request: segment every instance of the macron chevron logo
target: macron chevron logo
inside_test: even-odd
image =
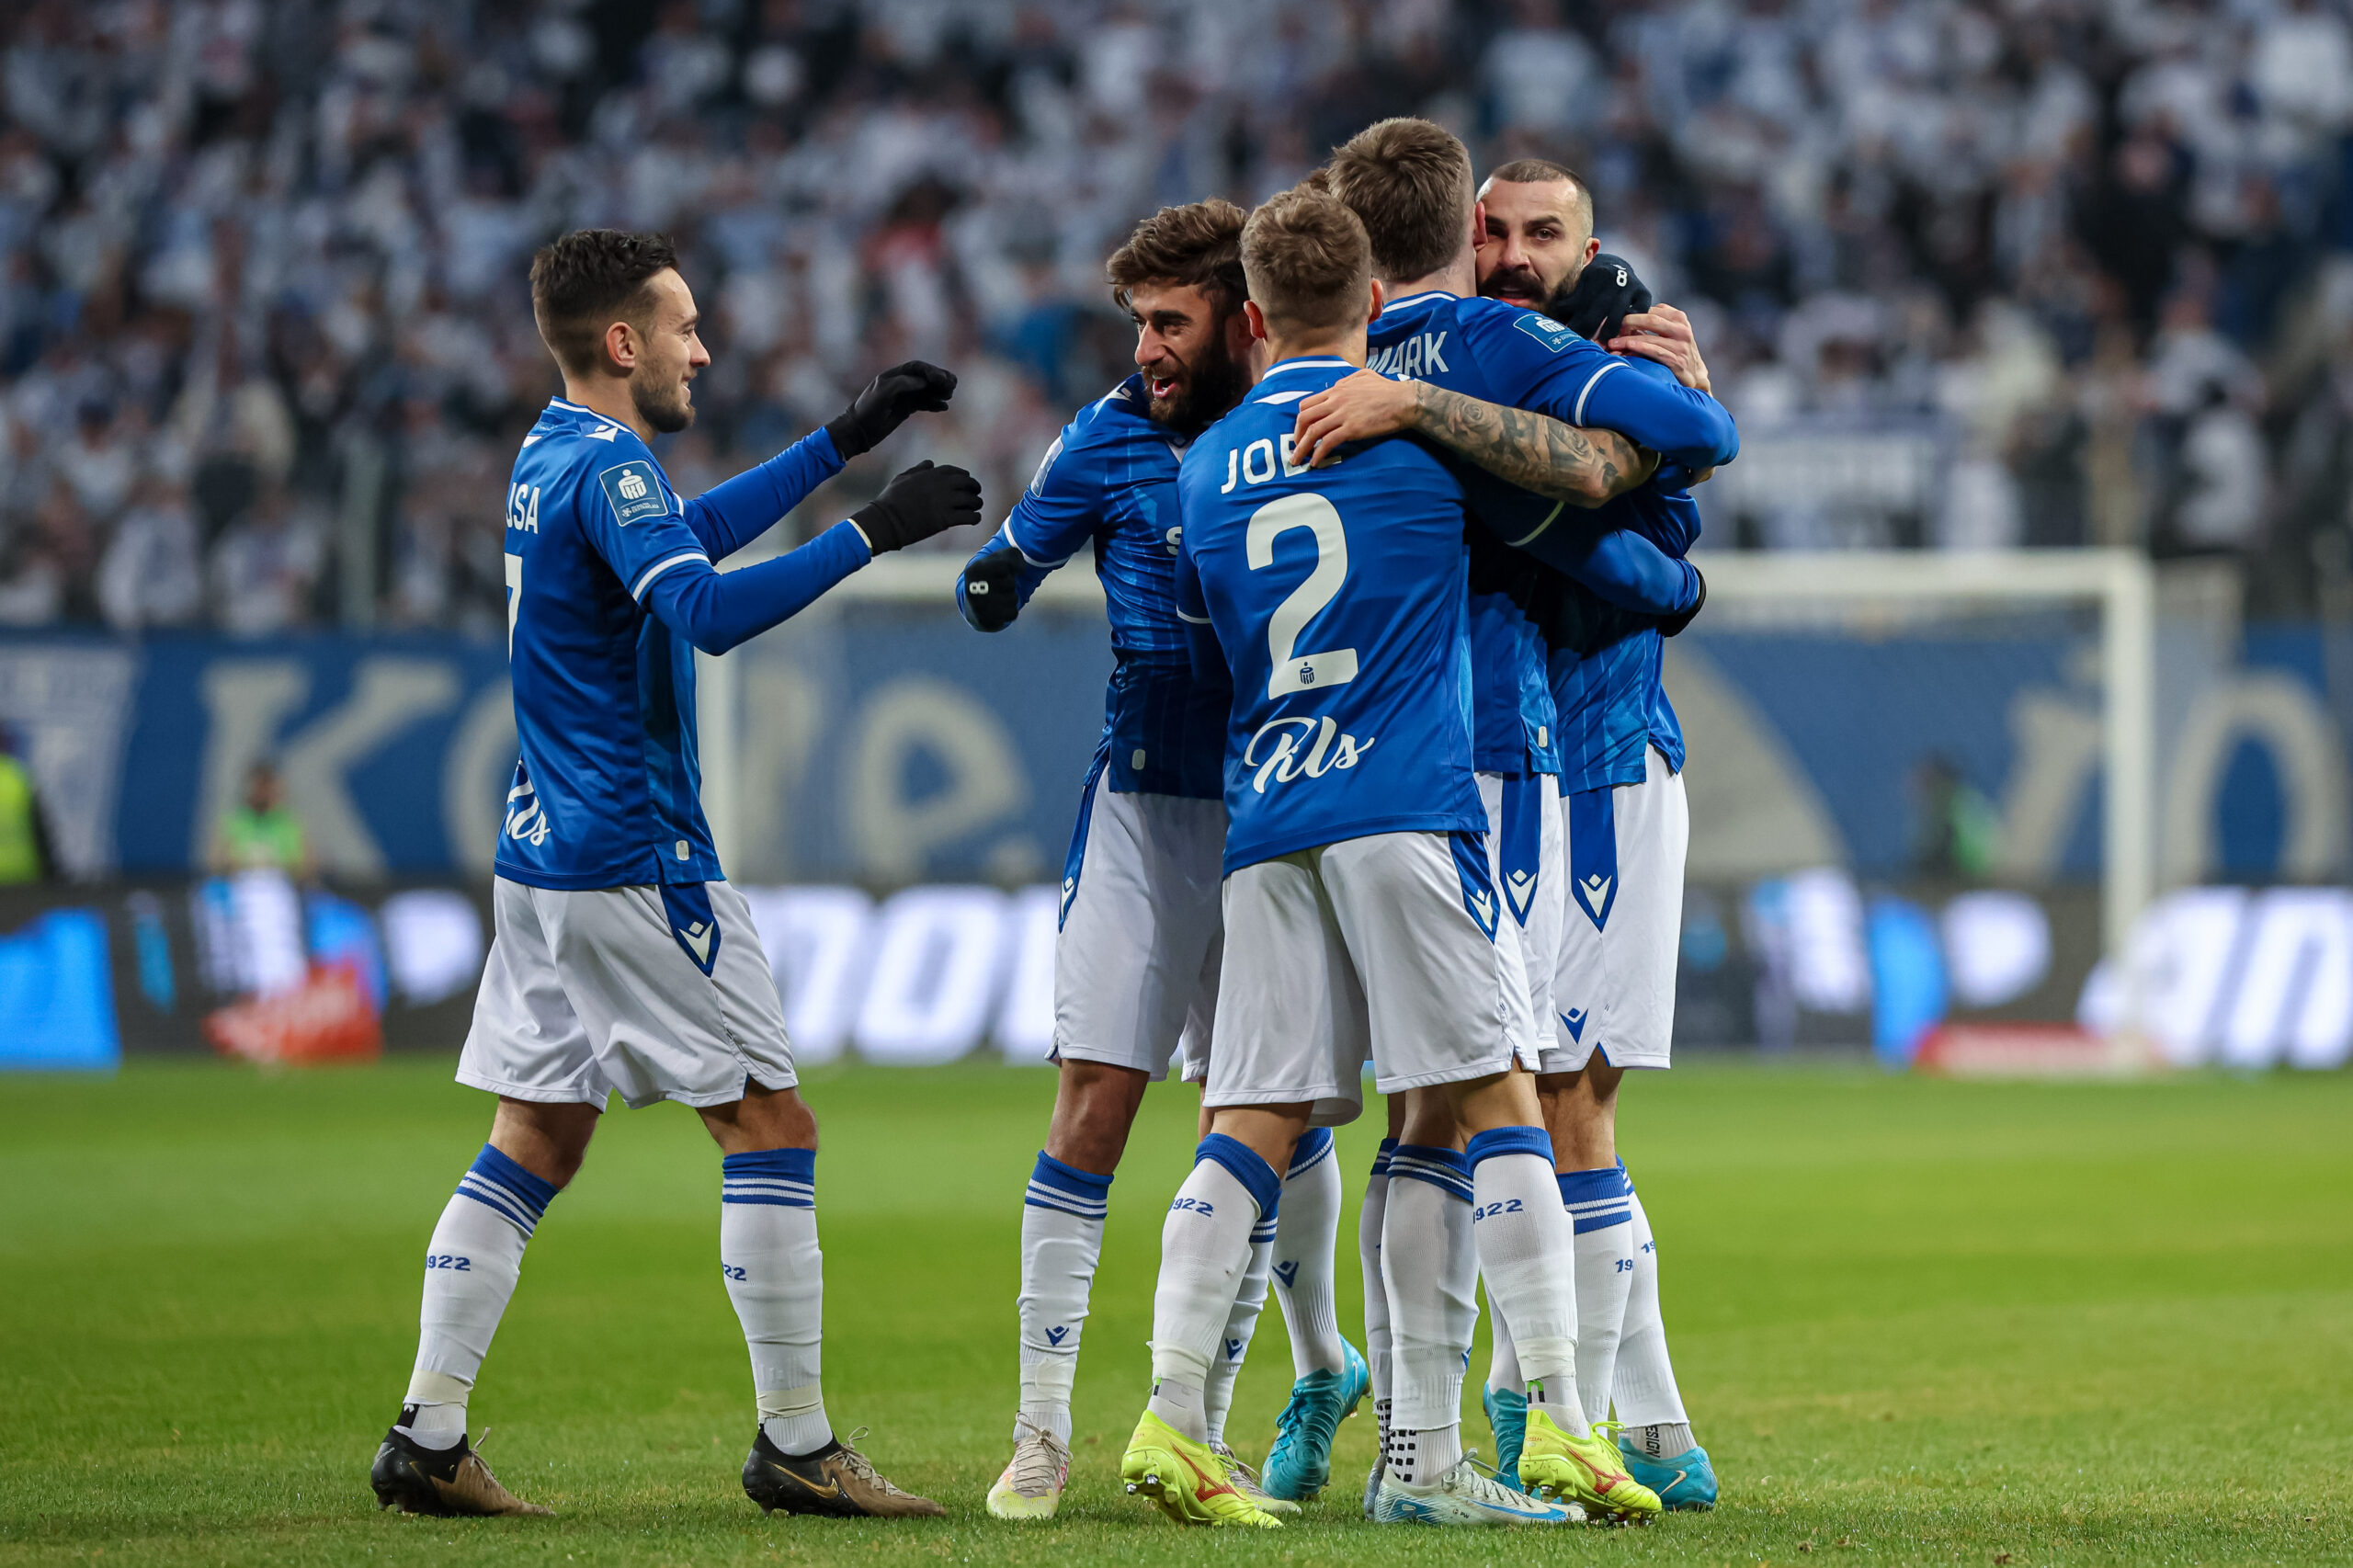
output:
[[[1536,880],[1532,874],[1523,869],[1511,871],[1506,879],[1508,895],[1516,912],[1524,920],[1532,894]]]
[[[1047,1329],[1046,1335],[1051,1345],[1059,1346],[1069,1333],[1067,1326],[1058,1325]]]
[[[698,922],[687,927],[682,934],[682,939],[693,954],[699,964],[707,966],[710,960],[711,926],[707,923]]]
[[[1582,1029],[1588,1015],[1582,1009],[1572,1009],[1562,1014],[1562,1020],[1573,1041],[1581,1043]]]
[[[1293,1288],[1299,1266],[1298,1261],[1289,1261],[1276,1264],[1273,1271],[1285,1290],[1290,1290]]]
[[[1229,1337],[1224,1340],[1225,1352],[1229,1360],[1239,1360],[1246,1346],[1246,1339]]]
[[[1490,895],[1483,891],[1472,894],[1469,903],[1482,926],[1491,925],[1493,918],[1493,908]]]
[[[603,440],[609,443],[615,440],[620,431],[620,426],[611,425],[607,425],[592,429],[585,433],[585,438]]]
[[[1587,908],[1598,919],[1607,902],[1613,879],[1594,872],[1584,879],[1580,886]]]

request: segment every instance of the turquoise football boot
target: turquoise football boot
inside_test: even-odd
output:
[[[1665,1508],[1670,1511],[1713,1509],[1718,1499],[1718,1481],[1707,1451],[1696,1444],[1679,1454],[1655,1459],[1643,1452],[1632,1439],[1621,1436],[1618,1444],[1631,1477],[1656,1494]]]
[[[1483,1402],[1495,1446],[1497,1479],[1509,1487],[1518,1488],[1517,1470],[1525,1435],[1527,1403],[1525,1394],[1518,1390],[1488,1387],[1483,1391]]]
[[[1282,1501],[1302,1501],[1317,1495],[1329,1482],[1331,1449],[1338,1424],[1352,1415],[1370,1388],[1370,1367],[1355,1347],[1344,1341],[1345,1364],[1342,1371],[1318,1370],[1296,1381],[1290,1400],[1278,1419],[1278,1433],[1265,1463],[1262,1484],[1267,1494]]]

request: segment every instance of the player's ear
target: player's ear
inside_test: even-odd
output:
[[[608,359],[620,374],[626,376],[633,370],[641,347],[635,329],[627,320],[616,320],[608,324],[604,335],[603,345]]]
[[[1250,337],[1255,341],[1264,341],[1269,336],[1263,312],[1255,301],[1245,301],[1244,313],[1247,324]]]
[[[1471,220],[1470,243],[1474,251],[1486,239],[1486,218],[1483,199],[1474,200]]]
[[[1369,280],[1370,294],[1367,324],[1379,319],[1385,303],[1385,290],[1378,278]]]

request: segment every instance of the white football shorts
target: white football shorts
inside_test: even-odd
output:
[[[649,885],[577,891],[544,890],[499,877],[494,886],[494,937],[456,1077],[460,1083],[524,1101],[603,1105],[616,1092],[633,1109],[665,1098],[699,1108],[743,1098],[748,1080],[777,1090],[798,1083],[777,986],[745,897],[723,881],[700,884],[711,919],[688,918],[675,932],[664,889]],[[688,941],[709,956],[708,971],[688,949]]]
[[[1055,961],[1053,1059],[1101,1062],[1144,1071],[1156,1082],[1165,1077],[1181,1040],[1188,1079],[1205,1071],[1219,983],[1221,936],[1220,892],[1226,818],[1223,801],[1158,794],[1114,792],[1100,769],[1088,781],[1065,870]]]
[[[1485,847],[1477,835],[1404,831],[1357,838],[1242,868],[1225,881],[1223,905],[1227,942],[1204,1105],[1313,1104],[1313,1125],[1339,1125],[1361,1114],[1363,1063],[1370,1058],[1382,1094],[1506,1072],[1536,1035],[1518,944],[1496,938],[1497,921],[1509,921],[1491,881]]]
[[[1685,783],[1655,747],[1647,749],[1644,781],[1563,796],[1568,887],[1553,998],[1555,1028],[1541,1065],[1545,1072],[1578,1072],[1597,1050],[1608,1063],[1620,1068],[1667,1068],[1670,1062],[1681,915],[1689,824]]]
[[[1490,824],[1489,844],[1491,873],[1512,919],[1499,927],[1499,937],[1518,940],[1529,986],[1530,1017],[1541,1021],[1553,1017],[1552,996],[1565,898],[1563,826],[1556,776],[1480,772],[1476,778]],[[1540,1022],[1523,1062],[1533,1072],[1540,1066],[1535,1052],[1552,1045],[1551,1029]]]

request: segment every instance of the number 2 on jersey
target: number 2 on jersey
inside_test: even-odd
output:
[[[1277,606],[1267,622],[1267,633],[1271,664],[1267,693],[1270,700],[1293,692],[1347,684],[1358,675],[1358,651],[1351,647],[1300,654],[1295,648],[1302,628],[1333,601],[1345,583],[1348,568],[1347,539],[1339,513],[1325,496],[1311,492],[1286,495],[1256,509],[1246,528],[1246,560],[1251,570],[1262,570],[1273,564],[1275,540],[1293,528],[1309,529],[1316,548],[1316,562],[1306,578]]]

